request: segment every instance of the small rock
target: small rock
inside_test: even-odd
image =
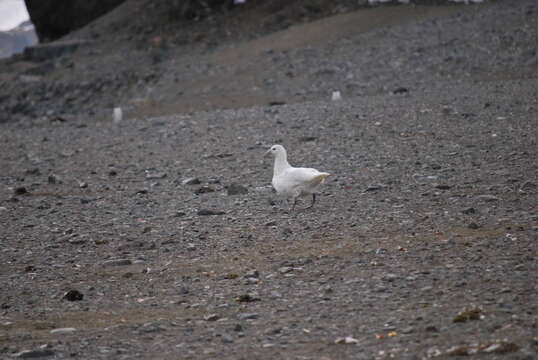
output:
[[[433,325],[429,325],[425,327],[425,331],[428,332],[439,332],[438,328],[435,326]]]
[[[246,194],[248,193],[248,189],[245,187],[239,184],[235,183],[231,183],[227,188],[227,195],[237,195]]]
[[[118,174],[116,170],[110,170],[108,173],[109,176],[116,176]]]
[[[76,331],[76,328],[58,328],[50,331],[51,334],[67,334],[72,333]]]
[[[55,355],[54,351],[53,351],[49,349],[39,349],[37,350],[25,350],[20,352],[16,354],[14,354],[14,357],[19,358],[25,359],[29,359],[45,357],[53,356]]]
[[[371,184],[373,185],[369,185],[364,191],[364,192],[368,192],[382,190],[385,186],[381,184]]]
[[[206,321],[217,321],[220,317],[219,315],[215,314],[210,314],[204,317],[205,322]]]
[[[403,87],[399,87],[392,91],[393,94],[403,94],[408,92],[409,90],[407,88]]]
[[[197,215],[202,216],[220,215],[224,215],[226,213],[223,211],[217,210],[201,209],[199,211],[198,209]]]
[[[22,195],[28,193],[27,189],[23,186],[19,186],[21,187],[16,187],[14,190],[15,195]]]
[[[88,187],[88,183],[86,182],[80,182],[79,185],[80,188],[86,188]]]
[[[469,223],[468,228],[475,230],[476,229],[480,228],[480,226],[474,222],[470,222],[472,223]]]
[[[239,313],[237,316],[238,319],[241,320],[250,320],[259,318],[259,314],[257,313]]]
[[[468,309],[463,311],[459,313],[453,318],[453,322],[456,323],[462,322],[466,322],[470,320],[479,320],[483,318],[482,311],[480,308],[471,308],[473,309]]]
[[[413,328],[415,327],[410,326],[409,327],[403,328],[401,331],[402,334],[408,334],[413,333],[415,329]]]
[[[434,187],[441,190],[448,190],[452,187],[446,184],[434,184]]]
[[[244,277],[247,278],[259,278],[259,271],[254,269],[247,272]]]
[[[454,346],[446,350],[446,355],[451,356],[465,356],[469,355],[469,350],[470,350],[468,346]]]
[[[499,199],[499,198],[493,195],[489,195],[485,194],[487,195],[480,195],[476,197],[479,199],[488,202],[492,202],[500,200]]]
[[[181,181],[181,184],[184,185],[196,185],[201,184],[201,181],[196,177],[190,177]]]
[[[133,262],[129,259],[111,259],[113,260],[108,260],[104,262],[103,261],[103,266],[122,266],[131,265],[132,263]]]
[[[163,172],[160,172],[152,170],[146,170],[146,177],[145,175],[146,180],[161,179],[165,178],[167,177],[167,173]]]
[[[80,291],[74,289],[66,292],[62,298],[63,299],[69,301],[80,301],[82,300],[84,296]]]
[[[486,353],[492,353],[503,354],[511,352],[514,352],[519,350],[519,346],[517,344],[509,342],[503,341],[496,343],[490,345],[484,349],[482,351]]]
[[[193,243],[188,243],[186,249],[189,251],[195,251],[196,249],[196,245]]]
[[[349,336],[342,338],[338,338],[335,340],[335,344],[358,344],[359,342],[358,340],[350,336]]]
[[[464,214],[468,215],[476,213],[476,210],[472,207],[468,207],[470,208],[463,209],[461,212]]]
[[[237,302],[252,302],[258,301],[262,300],[258,297],[254,295],[250,294],[243,294],[239,296],[236,299]]]
[[[212,187],[208,186],[202,186],[198,188],[193,192],[197,195],[208,193],[215,192],[215,191]]]
[[[273,220],[272,220],[268,222],[263,225],[270,227],[268,226],[276,226],[277,224],[277,222]]]
[[[39,168],[31,168],[33,169],[28,169],[24,172],[28,175],[40,175],[41,173]]]
[[[59,182],[57,176],[53,174],[52,174],[48,176],[48,184],[55,184]]]
[[[282,274],[284,274],[292,272],[294,269],[294,268],[289,266],[285,266],[280,268],[279,267],[279,272]]]
[[[301,142],[309,142],[316,141],[318,138],[314,136],[302,136],[304,137],[300,137],[299,140]]]

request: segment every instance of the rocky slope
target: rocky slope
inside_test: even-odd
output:
[[[126,42],[119,27],[117,42],[92,43],[56,60],[49,73],[2,73],[3,78],[18,79],[16,95],[32,82],[44,93],[17,122],[12,117],[0,125],[0,207],[2,247],[0,254],[0,356],[97,359],[215,359],[417,359],[440,358],[536,359],[538,352],[537,253],[538,209],[536,38],[538,31],[535,2],[530,1],[500,1],[478,6],[376,8],[347,13],[260,36],[246,33],[244,41],[214,45],[210,36],[196,40],[196,26],[182,46],[166,37],[147,36],[155,46],[147,50],[146,34]],[[288,148],[291,164],[312,166],[332,174],[313,209],[289,213],[281,209],[270,188],[271,162],[262,158],[266,145],[280,142]],[[126,119],[114,125],[110,108],[120,105],[126,110]],[[12,60],[3,66],[31,71],[36,65]],[[121,13],[110,13],[101,26],[117,26]],[[246,18],[238,26],[255,28],[257,18]],[[100,27],[75,33],[68,40],[99,31]],[[333,89],[341,90],[342,101],[329,101]],[[2,106],[14,99],[4,94]]]

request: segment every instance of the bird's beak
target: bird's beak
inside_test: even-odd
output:
[[[264,157],[266,157],[270,154],[270,150],[272,149],[269,149],[264,153]]]

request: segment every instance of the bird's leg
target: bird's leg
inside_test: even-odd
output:
[[[316,194],[314,193],[312,193],[312,201],[309,207],[307,208],[312,208],[314,206],[316,199]]]
[[[294,210],[298,200],[298,197],[294,197],[293,200],[293,204],[291,210],[292,211]]]

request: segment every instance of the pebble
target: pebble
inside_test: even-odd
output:
[[[489,195],[485,194],[487,195],[480,195],[476,197],[479,199],[488,202],[492,202],[500,200],[499,199],[499,198],[493,195]]]
[[[476,211],[473,207],[469,207],[469,208],[464,209],[461,211],[462,213],[467,215],[476,213]]]
[[[68,301],[80,301],[83,299],[84,295],[79,291],[75,289],[73,289],[68,291],[67,291],[62,298]]]
[[[210,314],[204,317],[205,322],[206,321],[217,321],[220,317],[219,315],[215,314]]]
[[[78,330],[75,328],[57,328],[50,331],[51,334],[67,334],[72,333]]]
[[[215,191],[212,187],[206,186],[202,186],[198,188],[193,192],[197,195],[208,193],[215,192]]]
[[[231,196],[232,195],[239,195],[246,194],[248,193],[248,189],[245,187],[239,184],[235,183],[231,183],[227,188],[227,195]]]
[[[20,352],[16,354],[14,354],[14,357],[19,358],[25,359],[29,359],[45,357],[53,356],[55,355],[54,351],[53,351],[49,349],[39,349],[37,350],[25,350]]]
[[[122,266],[131,265],[132,263],[133,262],[129,259],[111,259],[113,260],[108,260],[104,262],[103,261],[103,266]]]
[[[237,316],[238,319],[241,320],[250,320],[259,318],[259,314],[257,313],[239,313]]]
[[[27,189],[23,186],[19,186],[21,187],[17,187],[14,189],[14,193],[17,195],[22,195],[28,193]]]
[[[184,178],[181,182],[181,185],[196,185],[201,184],[201,182],[199,178],[195,177],[190,177],[185,179]]]
[[[468,224],[468,228],[475,230],[476,229],[480,228],[480,226],[474,222],[472,222]]]
[[[199,211],[198,209],[197,215],[202,216],[220,215],[224,215],[226,213],[223,211],[217,210],[201,209]]]
[[[167,173],[150,170],[146,170],[146,177],[145,175],[146,180],[161,179],[165,178],[167,177]]]
[[[48,176],[48,183],[51,184],[56,184],[58,181],[58,179],[56,175],[52,174]]]

